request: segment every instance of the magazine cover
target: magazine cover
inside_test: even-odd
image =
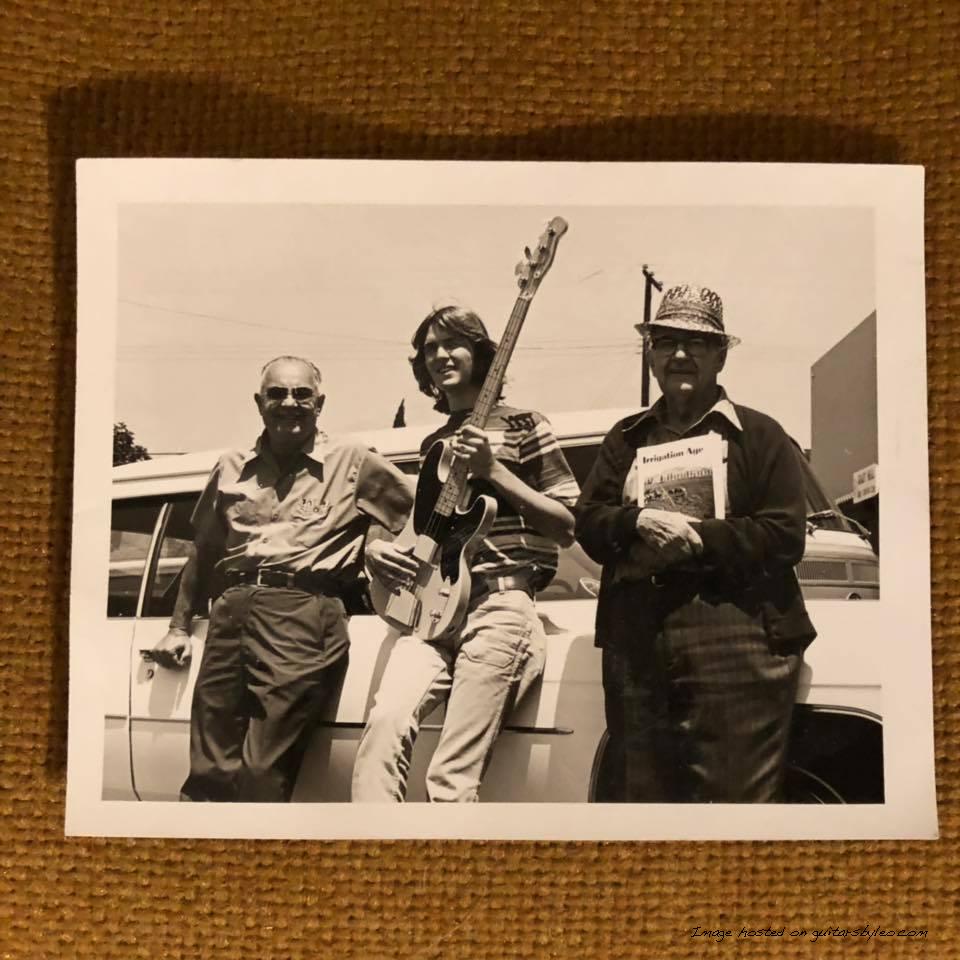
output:
[[[726,484],[723,453],[723,440],[719,434],[711,433],[703,436],[639,448],[637,452],[637,505],[676,512],[699,519],[724,518]]]

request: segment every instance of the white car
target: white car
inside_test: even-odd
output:
[[[207,451],[131,464],[114,469],[108,604],[104,621],[104,800],[175,800],[188,771],[189,720],[193,686],[202,655],[206,621],[194,620],[194,648],[189,670],[158,667],[149,653],[167,629],[192,533],[189,520],[195,501],[221,451]],[[796,802],[883,802],[883,774],[880,687],[869,636],[850,636],[844,600],[876,598],[879,594],[878,559],[864,536],[834,508],[797,449],[808,479],[808,549],[797,569],[819,637],[807,651],[793,733],[786,799]],[[509,716],[481,788],[481,800],[521,802],[602,801],[606,798],[605,729],[599,650],[594,646],[594,620],[599,569],[576,544],[562,552],[558,576],[536,599],[548,639],[544,676]],[[395,637],[374,613],[355,613],[350,620],[350,663],[341,694],[322,718],[303,762],[293,800],[348,802],[356,747]],[[608,427],[630,411],[612,410],[556,415],[551,420],[573,470],[582,484]],[[418,445],[430,428],[402,428],[361,435],[408,474],[416,474]],[[440,710],[425,723],[415,748],[408,800],[424,800],[423,779],[443,718]]]

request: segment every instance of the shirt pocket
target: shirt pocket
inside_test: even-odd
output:
[[[263,521],[263,504],[250,499],[241,492],[227,489],[221,491],[221,508],[224,514],[233,525],[243,527],[259,526]]]
[[[330,506],[326,501],[320,498],[301,497],[292,505],[290,516],[292,520],[302,523],[322,521],[329,512]]]

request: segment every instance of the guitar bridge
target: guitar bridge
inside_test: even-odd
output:
[[[402,589],[395,592],[388,602],[384,613],[385,617],[396,625],[402,628],[412,629],[417,624],[420,606],[420,602],[411,591]]]

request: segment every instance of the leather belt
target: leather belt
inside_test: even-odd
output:
[[[697,595],[706,600],[735,599],[745,596],[744,587],[738,587],[732,582],[723,580],[716,571],[694,571],[672,570],[651,575],[640,582],[648,584],[655,596],[672,597],[692,596]]]
[[[230,570],[223,575],[228,586],[250,585],[301,590],[305,592],[332,597],[341,597],[342,586],[330,578],[322,574],[306,570],[294,572],[262,567],[254,570]]]
[[[491,594],[515,590],[523,591],[533,599],[536,592],[529,578],[521,576],[500,576],[483,578],[481,582],[486,586],[486,592]]]

